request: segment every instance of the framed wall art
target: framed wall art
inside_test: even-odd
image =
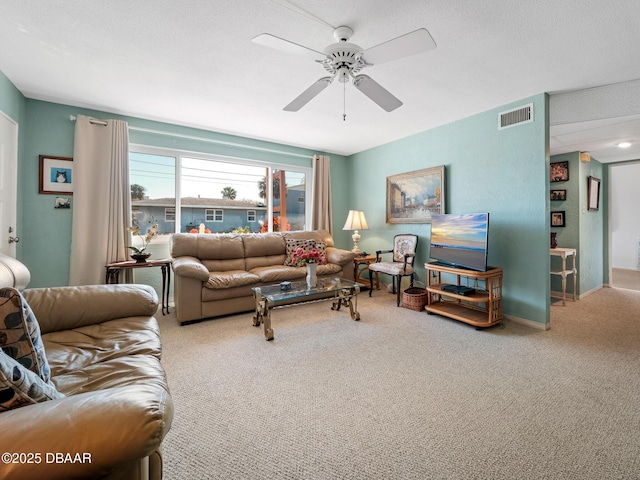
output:
[[[588,176],[588,210],[593,211],[597,211],[599,208],[599,198],[600,186],[601,180],[592,176]]]
[[[58,157],[54,156],[40,155],[39,158],[40,163],[39,174],[39,193],[44,194],[52,193],[69,195],[73,195],[73,159],[68,157]]]
[[[565,211],[552,211],[551,214],[551,227],[565,227]]]
[[[445,213],[445,166],[439,166],[387,177],[386,208],[386,222],[391,224],[410,223],[430,223],[432,214],[440,214]]]
[[[550,182],[563,182],[569,180],[569,161],[564,161],[562,162],[556,162],[550,164]]]
[[[567,190],[551,190],[550,193],[550,200],[553,201],[566,201]]]

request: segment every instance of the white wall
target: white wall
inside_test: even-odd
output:
[[[640,162],[615,165],[610,167],[610,200],[609,223],[611,238],[610,248],[611,248],[610,262],[611,268],[637,269],[638,265],[637,253],[637,244],[640,233]]]

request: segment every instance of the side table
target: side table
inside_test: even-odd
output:
[[[368,278],[361,277],[362,273],[368,269],[368,265],[376,261],[376,255],[370,255],[362,256],[358,255],[353,259],[354,265],[354,278],[355,282],[362,283],[367,288],[371,289],[372,287]],[[375,272],[375,276],[376,278],[375,283],[377,291],[380,289],[379,276],[378,272]],[[362,265],[365,268],[361,268]]]
[[[119,283],[119,270],[156,267],[160,267],[162,274],[162,294],[161,298],[162,310],[162,314],[169,313],[169,302],[170,280],[172,259],[162,259],[158,260],[148,260],[144,262],[129,261],[115,262],[106,265],[106,275],[105,284]]]
[[[557,275],[561,276],[562,282],[563,305],[566,305],[566,283],[568,274],[573,276],[573,301],[576,302],[577,276],[576,260],[577,252],[576,248],[565,248],[558,247],[550,249],[550,256],[559,256],[562,260],[562,266],[561,270],[553,270],[549,273],[553,275]],[[572,264],[570,268],[567,267],[567,257],[572,257]]]

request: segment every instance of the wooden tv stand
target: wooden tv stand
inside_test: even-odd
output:
[[[428,293],[425,309],[429,314],[437,314],[455,319],[482,328],[494,325],[502,321],[502,288],[503,270],[498,267],[490,267],[484,272],[439,265],[431,263],[424,263],[427,271],[428,283],[426,289]],[[465,296],[441,290],[444,285],[464,285],[474,288],[477,292]]]

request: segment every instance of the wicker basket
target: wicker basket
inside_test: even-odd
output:
[[[402,297],[402,307],[408,308],[417,311],[422,311],[427,303],[427,299],[428,293],[424,287],[416,287],[414,286],[404,290]]]

